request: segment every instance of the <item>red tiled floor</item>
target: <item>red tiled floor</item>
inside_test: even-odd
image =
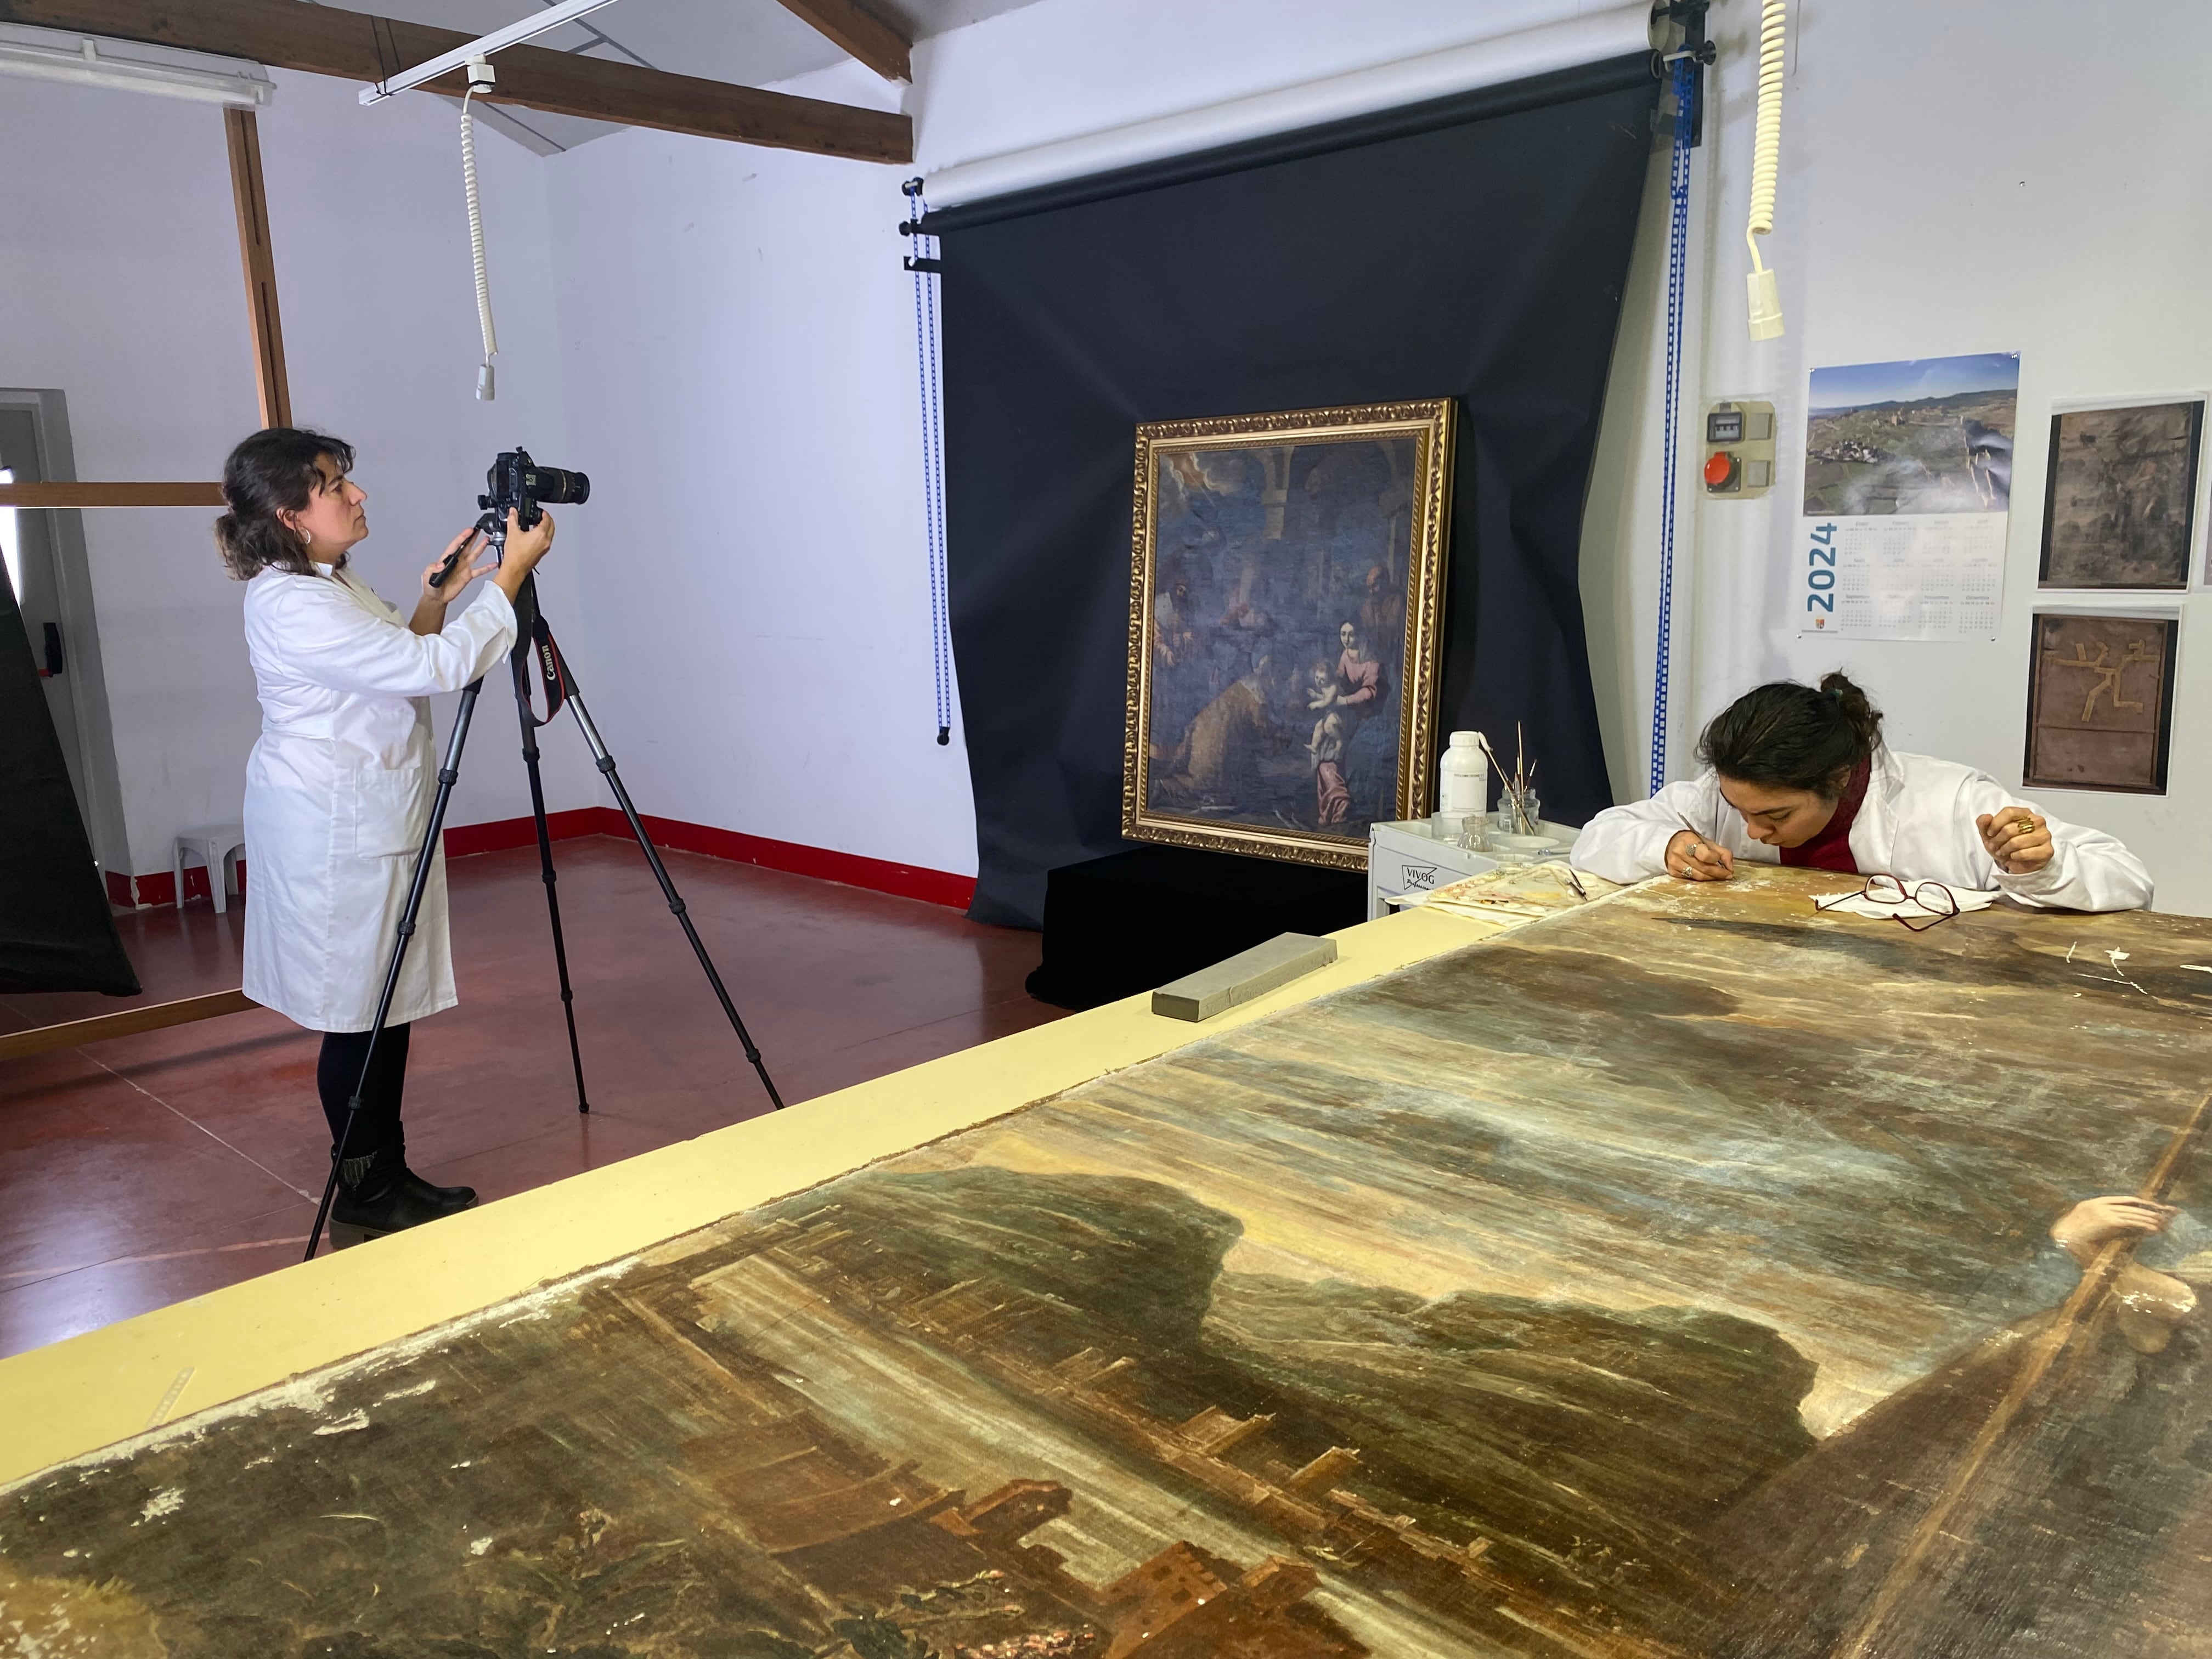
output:
[[[328,1166],[328,1137],[313,1093],[318,1036],[258,1010],[0,1065],[0,1355],[20,1352],[296,1261]],[[489,1200],[672,1143],[769,1109],[767,1099],[649,871],[629,842],[594,836],[557,845],[558,883],[592,1114],[579,1117],[534,848],[454,860],[448,866],[459,1007],[424,1023],[412,1042],[405,1113],[410,1163],[435,1182],[471,1183]],[[795,1103],[1059,1017],[1022,991],[1039,952],[1036,934],[980,927],[945,908],[688,854],[665,857],[691,915],[786,1100]],[[150,1002],[236,986],[243,915],[196,903],[118,918]],[[94,995],[0,996],[0,1032],[85,1017],[129,1005]]]

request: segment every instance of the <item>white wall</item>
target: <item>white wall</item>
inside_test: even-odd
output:
[[[960,872],[975,868],[963,751],[934,745],[909,286],[899,264],[902,170],[632,130],[543,162],[489,137],[483,146],[505,395],[488,409],[470,399],[474,337],[450,106],[423,98],[362,112],[343,83],[290,75],[262,125],[296,412],[359,442],[376,529],[362,563],[393,594],[464,518],[489,454],[512,442],[594,475],[595,501],[565,515],[548,599],[626,779],[649,812]],[[1748,684],[1844,664],[1887,704],[1894,740],[2018,777],[2050,399],[2212,385],[2197,273],[2205,266],[2207,149],[2192,116],[2212,46],[2191,0],[2142,0],[2123,40],[2083,53],[2057,1],[1799,0],[1776,236],[1790,333],[1755,347],[1742,336],[1741,234],[1753,97],[1753,0],[1721,0],[1716,115],[1698,162],[1687,410],[1711,396],[1769,395],[1783,410],[1783,477],[1766,505],[1692,506],[1685,514],[1673,711],[1678,775],[1698,725]],[[219,121],[206,110],[128,94],[15,82],[0,106],[12,210],[0,227],[0,382],[69,390],[82,477],[207,477],[254,416]],[[1991,349],[2022,353],[2020,435],[2002,638],[1992,646],[1799,642],[1788,603],[1805,374],[1811,365]],[[1048,0],[924,43],[904,94],[848,65],[789,89],[915,112],[922,171],[1389,60],[1589,9],[1575,0],[1410,0],[1385,10],[1307,0]],[[135,868],[161,869],[174,827],[228,812],[254,720],[234,606],[192,514],[89,514]],[[1664,191],[1656,164],[1585,527],[1584,590],[1609,761],[1623,799],[1641,791],[1652,665]],[[2212,882],[2186,825],[2212,814],[2212,738],[2192,718],[2209,668],[2185,621],[2172,793],[2039,795],[2055,811],[2113,829],[2153,860],[2165,907],[2212,912]],[[455,821],[513,816],[524,806],[503,707],[466,768]],[[555,807],[601,799],[571,739],[549,744]]]
[[[1407,0],[1385,10],[1311,0],[1047,0],[925,42],[915,53],[916,166],[892,169],[633,129],[549,161],[573,463],[593,474],[592,557],[580,562],[592,622],[577,665],[624,775],[645,811],[769,836],[963,873],[975,870],[972,802],[962,744],[935,746],[911,281],[901,267],[902,178],[1008,150],[1382,63],[1595,9],[1579,0]],[[893,106],[897,91],[849,64],[780,88],[841,101]]]
[[[452,112],[428,98],[362,111],[345,82],[280,74],[278,96],[259,121],[295,419],[336,431],[359,446],[374,533],[356,556],[380,590],[404,604],[422,566],[469,517],[489,455],[518,440],[555,450],[563,443],[542,173],[534,157],[497,139],[483,145],[502,338],[516,361],[496,405],[472,402],[475,327]],[[231,444],[259,425],[222,116],[210,106],[126,92],[9,79],[0,99],[0,153],[9,157],[6,210],[0,221],[0,383],[66,392],[79,477],[94,480],[212,480]],[[177,830],[238,818],[246,758],[259,722],[239,627],[240,588],[225,576],[211,545],[210,510],[90,511],[84,514],[128,845],[102,855],[136,873],[166,871]],[[528,810],[503,703],[497,742],[467,766],[452,820],[460,823]],[[596,800],[596,779],[580,757],[560,756],[550,779],[556,807]]]
[[[572,515],[591,540],[573,567],[590,617],[575,663],[597,722],[642,811],[762,836],[956,872],[975,868],[964,750],[935,745],[911,279],[902,270],[900,170],[629,130],[550,161],[570,445],[552,460],[590,473],[593,500]],[[807,78],[812,95],[890,103],[890,91],[855,67]]]
[[[89,479],[202,480],[216,477],[228,441],[257,425],[251,355],[221,112],[205,105],[40,82],[9,80],[0,100],[0,154],[9,157],[0,255],[0,383],[65,392],[78,477]],[[213,553],[208,510],[156,509],[83,514],[128,845],[96,848],[111,869],[167,870],[168,837],[185,827],[236,818],[235,788],[225,801],[223,762],[257,726],[252,684],[239,637],[236,594]]]
[[[362,108],[353,83],[329,77],[283,74],[277,100],[259,122],[295,421],[337,434],[356,447],[356,478],[370,494],[371,536],[353,556],[378,592],[411,610],[422,570],[475,517],[486,470],[496,453],[519,445],[556,466],[569,447],[555,304],[547,172],[538,156],[480,129],[477,148],[499,356],[496,399],[480,404],[474,395],[480,349],[454,105],[423,95]],[[488,678],[447,823],[460,825],[527,815],[530,805],[509,684],[503,667]],[[592,521],[562,512],[556,553],[541,568],[540,592],[565,650],[581,620],[580,574],[594,555]],[[549,807],[556,811],[600,802],[600,784],[580,739],[566,720],[540,738]],[[457,694],[433,700],[441,745]]]
[[[1671,775],[1686,775],[1697,727],[1750,684],[1844,667],[1883,705],[1894,745],[1965,761],[2018,784],[2052,399],[2203,390],[2212,384],[2212,324],[2201,295],[2212,236],[2204,206],[2212,161],[2200,113],[2212,42],[2197,0],[2148,0],[2127,9],[2127,27],[2084,49],[2076,12],[2052,0],[1799,0],[1794,65],[1786,86],[1780,199],[1766,261],[1780,271],[1788,333],[1754,345],[1744,331],[1743,244],[1755,86],[1756,5],[1729,0],[1718,7],[1720,118],[1696,164],[1693,308],[1684,407],[1729,395],[1771,398],[1784,434],[1778,488],[1765,503],[1698,504],[1684,519],[1686,568],[1679,568]],[[1994,644],[1800,641],[1793,605],[1806,375],[1815,366],[2014,349],[2021,353],[2019,420],[2002,624]],[[1655,173],[1587,525],[1583,584],[1614,783],[1623,799],[1642,794],[1648,742],[1658,525],[1658,331],[1663,319],[1664,178]],[[2201,588],[2185,601],[2170,789],[2165,797],[2039,790],[2024,799],[2120,835],[2152,865],[2162,909],[2212,914],[2212,872],[2201,825],[2212,819],[2212,730],[2201,714],[2212,684],[2211,611]],[[2063,608],[2130,609],[2110,598]]]

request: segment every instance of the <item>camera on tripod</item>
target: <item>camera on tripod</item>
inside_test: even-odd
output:
[[[487,475],[488,492],[477,497],[483,514],[476,526],[495,552],[503,552],[508,511],[514,511],[518,528],[528,531],[542,520],[542,505],[582,503],[589,500],[590,481],[584,473],[538,465],[526,450],[500,453]],[[467,552],[465,547],[454,552],[429,580],[432,589],[440,589]]]
[[[486,533],[497,530],[502,538],[508,510],[514,511],[518,527],[527,531],[540,522],[542,504],[581,504],[589,500],[590,481],[584,473],[538,465],[526,450],[500,453],[488,472],[488,493],[479,496],[477,505],[487,512]]]
[[[603,741],[538,605],[533,572],[524,574],[514,597],[516,638],[509,655],[521,724],[526,766],[580,1114],[589,1112],[561,921],[535,730],[563,705],[571,712],[600,775],[604,778],[774,1109],[785,1104]],[[307,1260],[313,1259],[338,1188],[347,1147],[418,919],[483,681],[481,674],[463,688],[422,837],[362,1064],[362,1072],[333,1148],[330,1172],[307,1242]],[[476,526],[494,549],[503,551],[510,511],[519,530],[528,531],[542,522],[544,505],[587,502],[591,483],[585,474],[539,465],[520,448],[499,453],[487,475],[488,491],[477,499],[483,515]],[[548,706],[543,720],[533,712],[526,671],[533,655],[538,664]],[[439,589],[474,544],[466,536],[428,581]]]

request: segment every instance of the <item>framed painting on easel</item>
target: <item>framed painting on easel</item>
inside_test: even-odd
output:
[[[1454,422],[1449,399],[1142,424],[1136,434],[1122,830],[1133,838],[1347,868],[1364,868],[1369,824],[1423,812],[1433,758]]]

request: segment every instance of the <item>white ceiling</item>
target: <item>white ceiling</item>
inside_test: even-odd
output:
[[[834,65],[846,55],[775,0],[623,0],[538,38],[535,45],[751,87],[768,85]],[[409,21],[483,34],[513,22],[550,0],[348,0],[347,3]],[[918,40],[1032,3],[1035,0],[870,0],[870,8]],[[567,149],[619,129],[607,124],[517,107],[493,106],[483,110],[484,122],[543,154]]]

